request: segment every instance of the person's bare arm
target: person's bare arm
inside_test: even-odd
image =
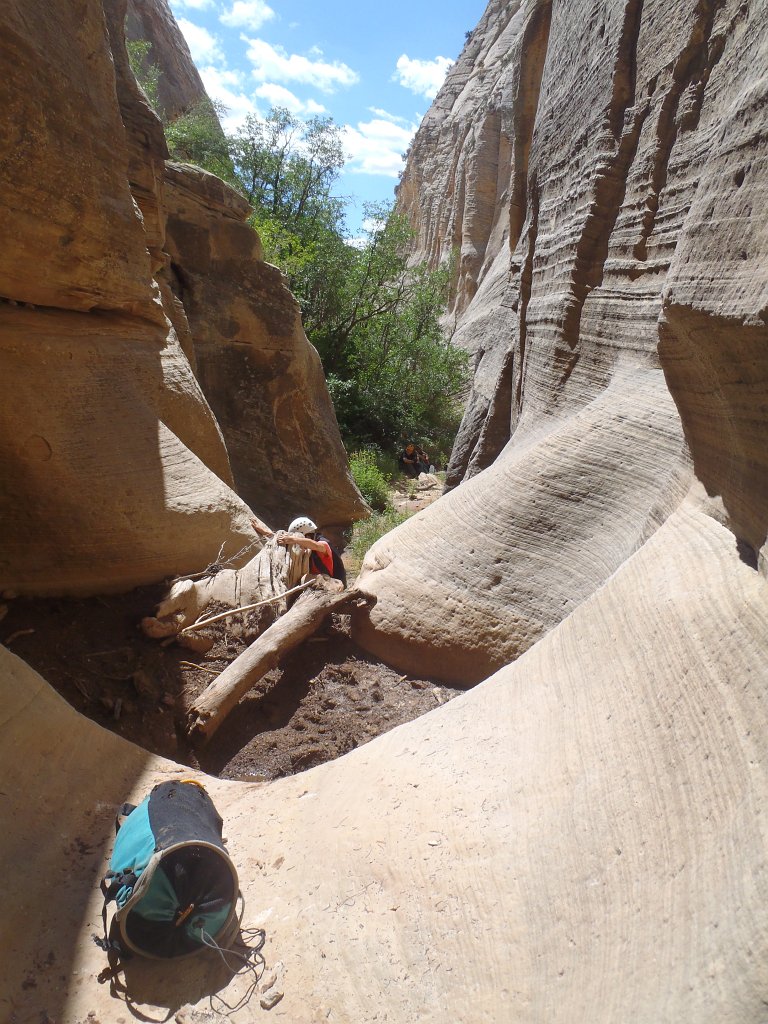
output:
[[[262,525],[255,519],[251,519],[250,524],[256,533],[261,536],[270,537],[274,537],[274,532],[270,530]]]
[[[292,534],[286,533],[279,536],[278,543],[284,546],[290,546],[295,545],[312,551],[325,552],[329,546],[324,542],[319,542],[307,537],[302,534]]]

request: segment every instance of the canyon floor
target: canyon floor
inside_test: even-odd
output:
[[[400,724],[423,714],[461,692],[433,681],[404,676],[366,654],[349,637],[349,616],[335,615],[323,630],[286,658],[280,668],[272,670],[241,701],[205,747],[192,745],[184,732],[187,711],[199,694],[248,644],[222,622],[214,648],[203,656],[174,645],[165,647],[143,635],[137,626],[142,616],[151,611],[163,592],[160,587],[138,589],[126,595],[82,599],[13,600],[0,627],[0,641],[30,664],[78,711],[109,729],[151,751],[223,778],[259,781],[289,775],[337,757]]]
[[[350,638],[349,615],[335,615],[317,636],[304,643],[243,698],[208,744],[192,744],[185,733],[187,711],[206,686],[248,646],[237,627],[225,621],[218,626],[216,644],[205,656],[147,638],[139,629],[140,618],[152,612],[166,590],[163,586],[140,588],[127,594],[79,599],[15,599],[7,602],[8,612],[0,623],[0,641],[30,664],[79,712],[150,751],[223,778],[259,781],[290,775],[335,758],[402,723],[412,720],[462,692],[429,679],[406,677],[364,652]],[[398,511],[415,512],[436,498],[438,492],[416,494],[404,483],[390,495]]]

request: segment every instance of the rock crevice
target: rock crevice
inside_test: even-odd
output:
[[[459,240],[454,341],[474,354],[474,380],[451,460],[446,497],[372,550],[359,583],[379,600],[358,628],[365,643],[412,669],[433,670],[431,650],[450,650],[440,669],[475,674],[520,654],[642,546],[693,484],[704,484],[711,506],[761,568],[765,564],[768,430],[760,415],[768,372],[765,302],[768,240],[759,214],[766,144],[764,3],[745,5],[737,0],[643,0],[492,4],[443,87],[412,146],[398,201],[417,229],[415,259],[444,259]],[[449,643],[439,619],[409,628],[411,609],[428,607],[435,590],[418,577],[444,566],[440,590],[453,613]],[[633,505],[644,526],[630,538],[615,515],[616,503]],[[591,554],[578,579],[572,577],[575,537]],[[477,583],[500,575],[490,607]],[[584,425],[605,416],[584,449]],[[578,512],[589,494],[591,512],[583,521]],[[448,166],[457,184],[443,187]],[[437,526],[449,519],[449,536]]]

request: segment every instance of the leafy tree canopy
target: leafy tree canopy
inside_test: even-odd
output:
[[[372,447],[392,452],[406,436],[444,454],[449,451],[460,419],[460,399],[468,378],[467,354],[451,345],[443,324],[454,268],[450,263],[432,271],[426,264],[409,265],[412,234],[405,218],[383,205],[366,207],[367,235],[353,245],[343,223],[349,200],[334,194],[345,161],[342,129],[326,116],[303,121],[286,109],[275,106],[264,120],[251,114],[233,136],[221,131],[218,107],[206,101],[165,127],[171,157],[201,166],[226,180],[247,198],[253,209],[251,221],[260,234],[267,260],[281,267],[301,305],[307,334],[320,353],[342,434],[349,448]],[[131,66],[151,101],[156,105],[157,80],[148,42],[129,43]]]

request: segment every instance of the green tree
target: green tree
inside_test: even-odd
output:
[[[281,267],[300,303],[307,323],[325,320],[336,269],[344,260],[344,201],[332,193],[344,163],[341,129],[329,118],[312,118],[304,123],[284,108],[272,108],[266,119],[250,116],[231,141],[232,160],[239,188],[254,208],[252,222],[262,239],[267,259]]]
[[[459,421],[460,397],[467,383],[467,354],[451,345],[441,323],[448,297],[451,274],[450,264],[431,271],[426,265],[408,266],[408,256],[412,235],[405,218],[380,206],[367,209],[370,231],[344,281],[344,295],[339,315],[316,332],[315,340],[327,370],[328,381],[343,433],[357,444],[374,444],[389,450],[396,446],[404,433],[440,450],[450,448]]]
[[[338,223],[343,211],[343,203],[330,194],[344,164],[341,128],[330,118],[315,117],[303,123],[285,108],[274,107],[264,121],[251,114],[231,141],[231,151],[236,173],[242,192],[255,208],[272,217],[299,237],[311,237],[318,226]]]
[[[161,73],[159,67],[151,59],[152,46],[148,40],[133,40],[126,43],[127,52],[130,66],[136,80],[143,90],[150,104],[155,112],[159,112],[158,90]]]
[[[281,267],[301,305],[306,332],[320,353],[343,436],[349,447],[372,445],[392,451],[404,433],[434,448],[449,450],[459,422],[459,399],[467,381],[467,356],[450,344],[440,323],[447,304],[451,267],[409,266],[412,233],[404,217],[379,204],[365,208],[369,229],[361,244],[350,244],[344,224],[346,201],[333,193],[344,164],[342,130],[329,118],[313,118],[305,123],[283,108],[274,108],[264,120],[251,115],[234,137],[223,136],[215,111],[205,103],[165,128],[170,151],[175,158],[199,164],[233,184],[252,203],[252,224],[259,231],[267,260]]]
[[[206,98],[198,103],[187,112],[165,126],[165,133],[170,155],[172,159],[197,165],[215,174],[231,184],[236,184],[230,148],[230,141],[222,130],[219,118],[225,111],[223,105],[211,101]]]

